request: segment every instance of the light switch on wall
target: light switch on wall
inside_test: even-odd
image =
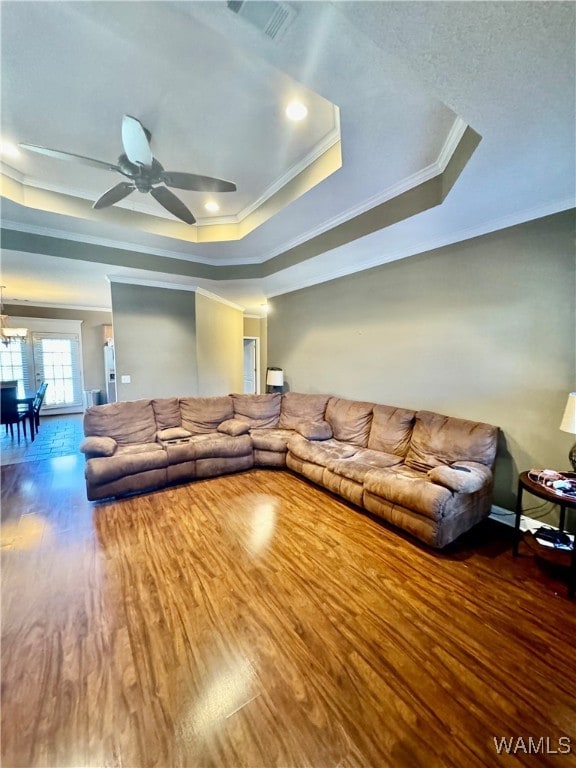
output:
[[[131,382],[131,376],[129,375],[121,375],[121,383],[126,384],[132,383]]]

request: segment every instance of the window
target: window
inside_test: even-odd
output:
[[[9,381],[18,380],[18,388],[17,397],[25,397],[25,381],[23,355],[23,346],[21,342],[13,341],[7,345],[0,343],[0,379],[3,381]]]

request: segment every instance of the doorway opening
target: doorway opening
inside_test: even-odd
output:
[[[260,339],[257,337],[244,337],[243,342],[243,394],[260,394]]]

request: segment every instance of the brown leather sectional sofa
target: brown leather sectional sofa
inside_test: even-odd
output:
[[[87,408],[84,418],[85,438],[80,449],[86,454],[86,480],[88,499],[96,500],[159,488],[171,484],[259,467],[286,467],[406,531],[434,547],[442,548],[490,513],[498,429],[491,425],[436,414],[315,394],[288,393],[278,394],[171,398],[129,401]]]

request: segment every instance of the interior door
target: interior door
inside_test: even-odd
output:
[[[243,384],[243,390],[244,394],[257,394],[258,386],[257,367],[258,369],[257,348],[257,339],[245,337],[243,341],[244,345]]]
[[[44,380],[48,383],[43,406],[46,411],[64,413],[82,411],[82,384],[79,334],[69,333],[63,333],[33,332],[32,337],[33,367],[36,390]]]

